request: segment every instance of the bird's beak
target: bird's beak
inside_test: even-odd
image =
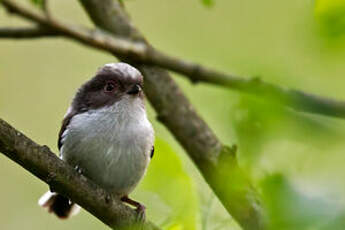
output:
[[[135,84],[127,93],[127,94],[134,95],[138,94],[142,90],[140,85],[139,84]]]

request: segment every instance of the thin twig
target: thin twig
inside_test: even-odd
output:
[[[46,37],[54,37],[59,36],[61,35],[55,31],[57,30],[52,30],[45,28],[35,26],[37,27],[32,27],[12,28],[0,28],[0,38],[17,39],[30,39]]]
[[[78,26],[71,26],[54,19],[54,20],[31,10],[22,7],[12,1],[6,0],[1,1],[8,10],[34,22],[41,24],[57,32],[56,34],[62,34],[67,37],[74,39],[92,47],[110,52],[136,62],[154,65],[179,73],[187,77],[193,82],[203,82],[230,88],[253,95],[255,95],[272,102],[290,107],[298,111],[343,118],[345,118],[345,102],[319,96],[292,89],[285,88],[268,83],[256,78],[244,78],[208,68],[202,65],[167,55],[141,42],[133,42],[127,39],[117,37],[98,30],[97,31],[91,30]],[[10,35],[0,36],[4,37],[8,38]],[[48,33],[49,36],[54,36]]]

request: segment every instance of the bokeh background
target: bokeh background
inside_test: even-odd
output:
[[[345,3],[341,0],[260,0],[214,0],[210,6],[209,1],[187,0],[126,0],[125,4],[134,22],[154,46],[168,53],[228,72],[246,77],[258,77],[265,81],[333,98],[345,100]],[[253,183],[262,195],[271,229],[345,230],[345,123],[342,119],[299,113],[235,91],[205,84],[193,85],[182,77],[172,74],[201,115],[225,144],[237,144],[239,161],[241,165],[253,179]],[[0,40],[0,117],[4,119],[38,143],[47,145],[57,153],[56,142],[61,120],[77,88],[94,74],[97,68],[103,64],[116,61],[112,56],[60,37],[23,41]],[[155,155],[145,178],[131,196],[146,204],[148,217],[165,229],[181,230],[186,229],[215,230],[228,229],[236,230],[241,229],[224,209],[202,178],[193,164],[168,131],[156,121],[153,109],[149,106],[149,116],[154,126],[157,138]],[[48,188],[45,184],[0,154],[0,229],[8,230],[27,229],[108,229],[102,223],[85,211],[68,221],[59,221],[53,215],[49,215],[37,205],[37,200]],[[49,0],[50,6],[54,15],[66,21],[92,26],[77,1],[59,0]],[[0,26],[27,25],[23,21],[6,13],[0,7]],[[30,5],[29,1],[21,0],[25,4]]]

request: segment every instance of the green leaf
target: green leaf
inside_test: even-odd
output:
[[[32,4],[38,7],[43,8],[44,2],[44,0],[30,0]]]
[[[158,224],[163,225],[165,229],[180,230],[190,229],[191,230],[196,229],[196,215],[198,211],[197,201],[196,199],[197,195],[191,179],[184,169],[178,156],[169,145],[169,144],[162,140],[157,138],[155,142],[155,153],[153,159],[152,159],[145,177],[139,188],[142,193],[138,193],[139,200],[144,201],[147,205],[148,214],[153,221]]]
[[[345,211],[342,212],[342,213],[333,219],[322,226],[319,230],[344,230],[345,228]]]
[[[263,199],[268,216],[269,222],[269,230],[307,230],[311,229],[314,230],[325,229],[321,227],[339,215],[339,207],[334,203],[332,203],[324,197],[313,197],[312,195],[298,191],[286,178],[279,174],[274,174],[276,175],[267,176],[262,183]],[[332,230],[335,228],[327,228]]]
[[[325,34],[334,37],[338,37],[341,35],[345,35],[345,1],[343,0],[319,0],[315,1],[315,16],[321,28],[321,31]]]
[[[212,0],[202,0],[202,3],[206,6],[212,6],[214,3],[214,1]]]
[[[343,140],[344,132],[338,123],[332,121],[324,120],[290,110],[276,104],[267,99],[264,102],[246,95],[241,95],[237,103],[233,109],[232,120],[238,139],[237,143],[239,148],[242,166],[249,168],[261,167],[257,165],[262,156],[270,156],[273,146],[274,152],[274,156],[284,155],[289,154],[290,159],[298,159],[292,157],[297,156],[293,152],[299,149],[308,149],[310,145],[316,148],[312,155],[323,154],[323,148],[329,149],[328,145],[335,145]],[[284,143],[285,147],[279,148],[280,143]],[[271,163],[278,163],[271,158]],[[305,150],[301,150],[306,154],[309,153]],[[287,147],[288,146],[294,150],[289,150]],[[303,138],[303,143],[300,142]]]

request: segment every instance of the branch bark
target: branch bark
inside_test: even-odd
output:
[[[47,146],[41,146],[34,142],[23,134],[9,125],[4,120],[0,119],[0,151],[5,155],[46,183],[55,191],[69,197],[107,225],[114,229],[135,229],[136,225],[148,230],[158,230],[160,229],[148,221],[144,223],[139,223],[136,221],[137,215],[135,211],[122,203],[118,198],[112,197],[109,193],[93,183],[85,177],[76,172],[73,168],[58,158],[55,154],[51,152]]]
[[[17,39],[30,39],[46,37],[53,37],[60,36],[60,34],[54,30],[52,30],[45,28],[39,27],[35,27],[11,28],[0,28],[0,38]]]
[[[3,4],[9,11],[46,27],[35,30],[24,29],[16,31],[16,29],[6,29],[0,30],[0,38],[37,38],[37,37],[61,35],[78,41],[86,45],[109,52],[111,52],[120,57],[126,57],[126,60],[158,66],[181,74],[186,77],[194,83],[203,82],[233,89],[249,94],[261,97],[261,98],[277,104],[282,104],[298,111],[343,118],[345,118],[345,102],[329,98],[322,97],[297,90],[280,87],[263,81],[258,78],[245,78],[229,74],[206,67],[202,65],[171,56],[157,50],[144,42],[141,36],[138,32],[131,32],[130,28],[125,28],[125,21],[118,22],[126,34],[132,33],[132,40],[125,39],[121,36],[111,35],[99,30],[92,30],[78,26],[74,26],[68,25],[50,17],[22,7],[11,1],[3,0]],[[113,29],[110,25],[109,29]]]

